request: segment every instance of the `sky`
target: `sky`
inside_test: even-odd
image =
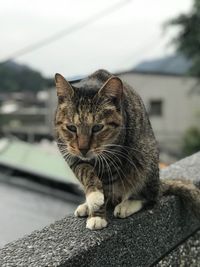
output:
[[[165,56],[174,52],[174,47],[169,44],[172,37],[176,35],[178,29],[173,29],[163,30],[163,23],[181,13],[187,13],[191,8],[192,4],[192,0],[112,0],[58,0],[54,1],[50,0],[36,0],[32,1],[22,0],[0,0],[0,61],[8,59],[11,55],[15,55],[17,51],[41,41],[63,30],[78,24],[83,26],[83,22],[92,16],[96,18],[96,20],[84,27],[72,31],[61,38],[53,38],[54,42],[47,42],[47,45],[25,54],[14,58],[18,63],[26,64],[35,69],[40,71],[45,76],[51,77],[58,72],[69,78],[81,75],[86,75],[100,68],[108,69],[111,72],[127,70],[131,69],[141,61]],[[121,7],[117,9],[113,7],[121,3]],[[102,12],[101,18],[96,14]],[[109,8],[110,12],[105,12]]]

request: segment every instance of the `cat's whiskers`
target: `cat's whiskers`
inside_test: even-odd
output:
[[[112,172],[108,162],[107,161],[103,155],[104,154],[100,154],[100,158],[101,157],[103,161],[105,161],[107,167],[108,173],[109,185],[108,183],[109,187],[109,190],[111,194],[111,199],[113,203],[115,193],[113,191],[112,176]]]
[[[122,151],[117,150],[113,149],[112,148],[112,152],[114,152],[122,154],[124,157],[125,159],[127,156],[128,161],[132,164],[130,165],[134,165],[134,168],[138,170],[135,164],[132,160],[128,154],[130,152],[127,150],[130,149],[129,150],[132,149],[136,151],[138,151],[133,148],[130,148],[127,146],[118,145],[112,144],[108,145],[104,145],[102,146],[109,147],[115,147],[113,146],[119,147],[123,150],[124,149],[127,153],[127,154]],[[134,153],[133,156],[142,166],[142,163],[145,164],[144,160],[140,158],[140,160]],[[129,148],[127,149],[125,147]]]
[[[112,151],[113,154],[123,158],[127,160],[134,168],[138,173],[139,175],[139,171],[135,164],[132,160],[128,155],[128,154],[123,153],[125,152],[113,150]]]
[[[121,181],[124,189],[124,194],[126,192],[124,183],[122,178],[116,165],[115,166],[116,162],[114,161],[115,160],[110,157],[112,156],[108,156],[110,155],[104,153],[104,156],[107,157],[110,162],[114,168],[116,170]],[[125,176],[125,175],[121,169],[119,170],[121,170],[123,175]],[[110,151],[106,151],[104,152],[108,152]]]
[[[60,138],[57,138],[56,143],[59,144],[64,144],[64,140]]]
[[[99,177],[99,161],[98,154],[95,158],[95,166],[94,167],[95,171]],[[98,170],[97,168],[98,166]]]
[[[74,156],[70,153],[69,152],[67,148],[68,147],[63,147],[65,148],[59,148],[60,151],[63,157],[67,162],[71,160],[73,157]]]
[[[59,147],[59,149],[60,151],[66,149],[64,150],[68,150],[67,146],[61,146],[63,147]]]
[[[121,161],[117,155],[112,153],[112,151],[108,150],[104,150],[111,155],[109,155],[111,161],[112,161],[116,162],[114,163],[117,164],[116,161],[111,157],[113,157],[118,160],[119,163],[122,167],[122,162]],[[121,172],[126,180],[126,176],[121,167],[119,169],[116,167],[117,172],[118,171],[122,171]],[[107,153],[106,155],[108,156]],[[114,165],[116,166],[118,165]]]
[[[105,151],[106,152],[110,154],[112,155],[110,156],[115,156],[115,157],[118,161],[121,166],[122,164],[122,163],[120,159],[112,153],[113,152],[107,149],[104,149],[103,152]]]
[[[134,188],[135,188],[135,186],[132,182],[132,180],[128,179],[127,178],[127,177],[121,168],[118,170],[120,170],[124,177],[126,181],[128,181],[130,185]],[[108,150],[106,151],[111,153],[110,154],[118,159],[118,157],[111,152],[113,151],[108,151]],[[125,190],[125,185],[124,188]],[[126,189],[125,192],[126,194]]]
[[[90,152],[95,152],[96,155],[98,155],[102,152],[101,151],[100,149],[90,149]]]
[[[102,157],[103,156],[99,154],[98,156],[99,156],[101,163],[101,168],[100,166],[102,173],[104,168],[105,168],[104,163],[104,162]],[[111,190],[110,189],[110,180],[108,176],[109,182],[109,189],[108,187],[110,193]],[[102,179],[102,176],[101,177]]]
[[[105,168],[103,158],[101,154],[99,154],[98,157],[100,161],[98,162],[100,162],[100,166],[99,166],[101,170],[100,177],[102,179],[103,172],[104,166]],[[109,195],[111,193],[112,196],[113,192],[112,186],[110,182],[110,177],[108,177],[109,181],[109,185],[108,183],[109,187],[108,185]]]
[[[103,169],[102,160],[100,157],[100,155],[98,155],[98,164],[99,162],[98,169],[98,175],[101,179],[102,177],[102,173]]]
[[[93,170],[94,169],[95,172],[97,161],[97,157],[94,157],[94,162],[95,162],[94,166]]]
[[[124,158],[131,164],[138,174],[139,174],[139,171],[137,167],[136,166],[136,165],[130,157],[130,156],[122,151],[116,150],[115,149],[109,150],[107,148],[107,151],[110,151],[111,154],[117,158],[120,163],[121,163],[121,160],[119,159],[120,155],[123,159]],[[106,145],[101,145],[104,147],[108,147],[112,148],[114,146],[119,147],[123,149],[124,147],[122,145],[118,145],[108,144]],[[128,152],[128,151],[126,148],[125,150]],[[103,150],[106,151],[106,149]]]
[[[127,179],[127,177],[122,170],[122,169],[119,170],[122,172],[123,172],[125,180],[134,188],[135,188],[135,185],[133,184],[131,179]],[[132,161],[132,164],[133,164],[135,165],[132,165],[134,168],[139,175],[139,171],[136,166]],[[118,156],[117,156],[115,152],[114,154],[112,149],[112,156],[114,156],[118,158]],[[123,156],[125,155],[118,155],[126,159],[128,158],[126,158],[127,156],[128,155]],[[130,160],[129,158],[128,162],[129,160],[129,163],[131,163]]]
[[[62,155],[69,155],[69,152],[66,150],[61,151],[62,153]]]
[[[70,161],[71,157],[71,155],[70,154],[67,154],[63,155],[63,156],[66,161]]]
[[[58,147],[61,147],[59,146],[64,147],[62,146],[67,147],[67,145],[65,144],[57,143]]]
[[[130,150],[136,151],[138,153],[142,153],[140,151],[135,149],[136,148],[131,148],[127,146],[112,144],[108,144],[110,145],[103,145],[106,147],[112,147],[110,148],[114,147],[118,147],[121,148],[121,149],[126,151],[128,154]],[[140,158],[139,160],[135,154],[134,152],[133,156],[139,161],[140,161]],[[117,152],[121,152],[124,153],[122,151],[117,150]],[[142,158],[141,160],[143,161]]]
[[[115,144],[107,144],[102,146],[115,147],[113,146],[118,147],[119,147],[127,151],[129,150],[133,150],[139,153],[140,153],[142,152],[134,148],[132,148],[128,146]]]
[[[65,150],[60,150],[61,154],[63,155],[64,154],[68,154],[69,153],[68,150],[64,149]]]

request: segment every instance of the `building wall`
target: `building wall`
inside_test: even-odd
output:
[[[125,73],[119,75],[122,79],[133,87],[141,96],[145,104],[147,111],[149,111],[149,104],[151,100],[162,100],[163,104],[163,109],[162,116],[150,115],[150,120],[152,124],[154,131],[161,148],[173,152],[179,150],[182,143],[182,137],[185,131],[190,127],[200,125],[200,93],[197,93],[197,90],[200,85],[197,85],[197,79],[189,77],[144,74],[132,73]]]

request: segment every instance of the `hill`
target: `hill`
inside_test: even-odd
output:
[[[13,61],[8,61],[6,62],[1,62],[0,65],[0,92],[9,92],[30,91],[34,91],[36,92],[45,88],[51,87],[54,84],[53,79],[51,79],[43,77],[41,73],[28,67],[29,66],[19,64]]]

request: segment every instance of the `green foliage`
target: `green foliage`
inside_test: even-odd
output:
[[[37,71],[31,69],[26,66],[15,64],[17,63],[11,62],[3,62],[5,63],[0,63],[0,92],[4,92],[25,91],[38,91],[50,86],[50,79],[46,79]]]
[[[178,52],[180,52],[186,56],[188,58],[192,60],[192,66],[190,70],[190,74],[200,77],[200,23],[200,0],[194,0],[194,3],[192,9],[189,13],[190,14],[182,14],[175,18],[170,21],[169,21],[168,25],[175,26],[179,26],[180,30],[176,38],[173,40],[176,46]]]
[[[200,130],[196,127],[191,127],[191,128],[187,130],[184,136],[183,141],[183,152],[185,156],[190,155],[196,152],[200,151]]]

